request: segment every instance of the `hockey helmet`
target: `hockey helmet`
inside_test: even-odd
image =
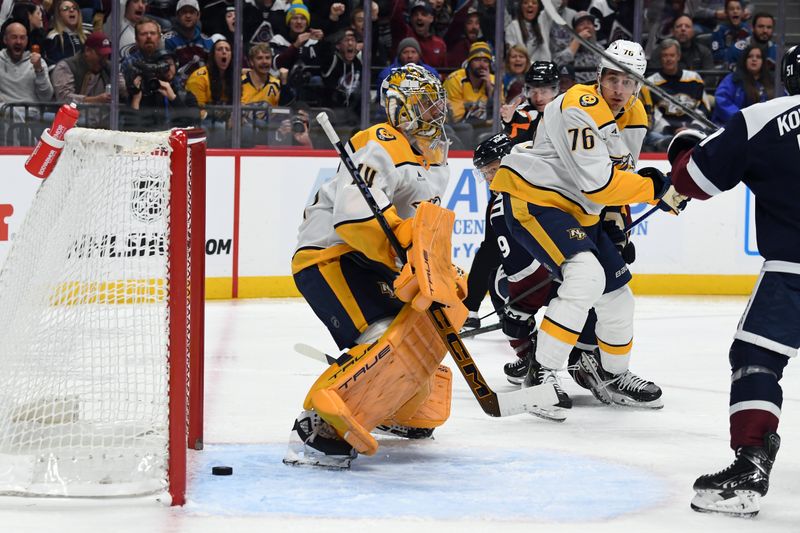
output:
[[[557,66],[554,63],[546,61],[535,61],[528,70],[525,76],[525,84],[529,87],[557,87],[559,82],[559,74]]]
[[[785,52],[782,59],[781,70],[781,80],[786,90],[789,95],[796,95],[800,94],[800,45],[795,45]]]
[[[409,63],[392,71],[382,84],[381,89],[382,100],[389,124],[409,136],[435,141],[442,135],[447,112],[446,94],[439,79],[426,69],[413,63]]]
[[[489,138],[478,145],[474,151],[473,162],[475,168],[474,173],[477,178],[482,179],[486,179],[486,177],[481,169],[493,162],[501,159],[511,151],[513,144],[509,137],[504,133],[499,133]]]
[[[611,43],[606,50],[605,55],[602,59],[598,68],[597,81],[599,86],[605,69],[609,69],[619,71],[623,71],[620,67],[611,60],[626,67],[637,76],[631,79],[633,94],[626,108],[637,99],[642,84],[641,80],[644,76],[647,65],[647,60],[641,44],[631,41],[619,39]]]

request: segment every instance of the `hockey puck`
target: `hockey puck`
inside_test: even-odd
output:
[[[228,476],[232,475],[233,471],[232,467],[228,466],[213,466],[211,471],[212,475],[221,476]]]

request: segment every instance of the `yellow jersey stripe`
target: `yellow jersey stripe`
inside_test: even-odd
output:
[[[562,342],[573,346],[578,342],[579,333],[564,327],[545,316],[540,326],[540,330]]]
[[[320,272],[327,283],[333,291],[337,299],[341,304],[354,324],[361,333],[368,326],[361,310],[344,277],[341,267],[340,261],[335,260],[324,263],[318,265]]]
[[[525,230],[529,232],[537,242],[545,251],[552,260],[559,266],[564,262],[565,258],[563,254],[544,229],[534,217],[529,212],[527,208],[527,202],[513,197],[510,198],[513,216],[518,220]]]
[[[293,275],[310,266],[337,258],[355,249],[346,244],[339,244],[324,249],[316,248],[302,248],[296,251],[292,259],[291,268]]]
[[[599,189],[591,191],[583,191],[584,195],[590,200],[596,203],[604,205],[625,205],[629,203],[652,202],[654,198],[653,183],[649,178],[644,178],[635,173],[614,168],[611,176],[609,180],[604,186]]]
[[[627,356],[631,352],[633,339],[627,343],[623,345],[617,345],[609,344],[604,342],[598,338],[598,346],[602,351],[611,355],[622,356]]]

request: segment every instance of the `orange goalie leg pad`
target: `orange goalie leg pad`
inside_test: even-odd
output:
[[[429,395],[420,393],[420,388],[435,389],[441,386],[433,378],[447,350],[427,314],[416,311],[406,304],[381,338],[366,351],[360,346],[351,351],[352,359],[342,365],[331,365],[312,386],[304,404],[305,409],[313,409],[359,452],[370,455],[377,450],[377,444],[368,433],[383,421],[393,418],[404,405],[416,397],[417,405],[410,404],[404,418],[411,417],[427,400]],[[466,309],[462,306],[447,311],[448,319],[460,326],[466,315]]]
[[[431,378],[428,384],[420,388],[417,395],[408,402],[390,419],[384,422],[385,426],[395,424],[420,428],[434,428],[443,425],[449,417],[450,413],[452,386],[452,374],[449,368],[440,365],[436,372]],[[418,396],[425,396],[422,402],[418,401]]]

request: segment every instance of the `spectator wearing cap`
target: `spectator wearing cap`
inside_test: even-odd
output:
[[[175,29],[165,35],[165,48],[174,54],[177,62],[177,66],[186,77],[198,68],[206,64],[212,44],[211,39],[202,33],[199,28],[200,8],[197,0],[178,0],[176,7],[176,24]]]
[[[135,36],[134,25],[145,17],[146,7],[146,0],[119,0],[121,16],[120,33],[117,40],[117,45],[123,58],[128,55],[135,44]],[[103,30],[114,42],[111,26],[110,16],[106,21]]]
[[[465,2],[461,7],[456,10],[453,16],[452,22],[448,30],[444,35],[444,39],[447,46],[447,65],[450,67],[459,67],[467,58],[471,45],[481,39],[481,31],[479,14],[476,8],[472,7],[470,2]]]
[[[53,28],[47,35],[44,48],[44,54],[49,64],[54,65],[59,61],[65,58],[70,57],[82,50],[86,37],[82,24],[81,12],[76,0],[59,0],[55,5],[55,15],[53,19]]]
[[[200,122],[200,113],[195,95],[186,90],[182,84],[176,81],[177,65],[174,53],[167,50],[159,50],[153,58],[159,67],[156,81],[150,80],[145,80],[140,76],[135,77],[133,83],[133,91],[130,104],[131,112],[125,114],[125,126],[129,128],[144,131],[155,131],[175,127],[185,127],[198,126]]]
[[[361,90],[362,66],[353,29],[346,29],[335,35],[332,40],[335,44],[335,48],[326,47],[322,60],[322,64],[327,66],[322,69],[322,79],[325,90],[323,104],[338,110],[340,119],[350,120],[354,123],[359,118]]]
[[[574,68],[577,83],[591,83],[596,80],[599,61],[595,54],[581,44],[577,38],[573,38],[568,46],[553,58],[553,62],[559,65],[569,64]],[[588,41],[596,42],[595,17],[586,11],[577,12],[573,20],[573,28],[577,34]]]
[[[0,103],[33,102],[46,102],[52,99],[53,93],[53,88],[48,74],[47,65],[40,53],[28,51],[28,36],[26,28],[23,23],[15,19],[10,19],[4,22],[1,29],[4,48],[0,53]],[[38,109],[29,109],[34,118],[38,118]]]
[[[252,4],[245,1],[244,6],[243,37],[246,44],[250,45],[261,42],[270,43],[275,36],[286,32],[286,12],[289,7],[289,3],[282,0],[257,0]]]
[[[414,37],[419,43],[422,53],[422,58],[424,62],[438,69],[446,67],[447,63],[447,47],[443,39],[433,34],[432,27],[434,19],[433,10],[428,0],[412,0],[409,6],[410,24],[406,23],[405,16],[407,0],[397,0],[393,5],[391,16],[391,29],[393,40],[393,49],[397,49],[397,44],[406,37]]]
[[[110,39],[104,33],[99,31],[91,33],[88,37],[81,52],[56,64],[51,74],[51,79],[57,101],[91,104],[107,104],[111,102],[111,94],[106,91],[106,86],[111,83],[111,73],[109,61],[112,50]],[[120,96],[126,100],[127,94],[124,81],[120,74]]]
[[[378,90],[378,99],[380,96],[380,88],[383,82],[389,75],[393,69],[412,63],[422,66],[437,78],[441,77],[436,69],[422,61],[420,44],[412,37],[408,37],[400,41],[396,58],[392,63],[381,71],[377,77],[376,82],[376,87]]]
[[[289,72],[289,79],[288,84],[299,98],[303,100],[318,103],[322,96],[321,58],[324,53],[323,48],[327,45],[323,44],[324,32],[317,28],[310,28],[311,17],[308,8],[300,0],[295,0],[287,11],[285,19],[287,26],[287,33],[275,35],[270,43],[275,54],[274,67],[281,69],[286,68]]]
[[[521,45],[526,47],[531,61],[550,61],[549,32],[545,32],[540,21],[541,8],[538,0],[520,0],[514,17],[505,28],[505,41],[507,46]]]
[[[454,123],[464,122],[476,126],[486,126],[491,124],[492,110],[492,98],[495,88],[495,78],[491,68],[494,59],[489,44],[481,40],[472,45],[464,68],[459,69],[450,74],[444,82],[451,118]]]

